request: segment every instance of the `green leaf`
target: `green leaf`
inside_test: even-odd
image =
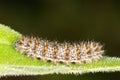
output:
[[[75,74],[80,74],[92,72],[94,73],[97,72],[111,72],[120,71],[120,58],[110,57],[104,57],[102,60],[95,62],[87,64],[82,64],[80,65],[76,64],[72,64],[69,66],[65,66],[67,65],[61,64],[55,65],[50,62],[47,62],[45,63],[40,60],[34,60],[30,58],[26,57],[26,56],[21,54],[14,49],[14,41],[20,38],[21,38],[21,34],[13,30],[6,26],[2,25],[0,25],[0,76],[13,75],[36,75],[51,74],[55,73],[68,74],[74,73]]]
[[[1,24],[0,25],[0,43],[3,44],[7,44],[8,45],[13,44],[14,41],[22,36],[21,34],[11,29],[10,28],[10,27],[5,26]]]

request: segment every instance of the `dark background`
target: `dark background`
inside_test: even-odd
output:
[[[0,0],[0,23],[7,25],[19,32],[25,35],[32,35],[41,37],[46,38],[50,40],[57,40],[61,42],[66,41],[74,42],[90,40],[100,41],[101,43],[105,45],[104,47],[106,51],[104,55],[115,57],[120,57],[120,1],[118,0]],[[4,79],[14,79],[12,78],[19,79],[52,79],[65,79],[71,80],[69,79],[94,80],[111,80],[119,78],[120,74],[119,72],[114,72],[116,73],[99,73],[91,74],[93,73],[88,74],[78,75],[60,75],[52,74],[54,75],[36,76],[32,76],[12,77],[4,77]]]

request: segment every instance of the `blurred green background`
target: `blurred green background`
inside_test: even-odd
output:
[[[15,29],[17,31],[25,35],[32,35],[41,37],[46,38],[50,40],[57,40],[61,42],[66,41],[74,42],[90,40],[100,41],[100,42],[106,46],[104,46],[106,51],[105,54],[106,55],[114,57],[120,57],[120,1],[118,0],[0,0],[0,23],[11,26],[11,28]],[[78,75],[59,75],[53,74],[55,75],[35,76],[28,76],[16,77],[18,79],[39,79],[65,79],[71,80],[69,79],[94,80],[108,80],[119,79],[120,73],[118,72],[114,72],[116,73],[99,73],[91,74],[93,73],[88,74]],[[6,78],[3,79],[11,79],[16,78],[14,77],[10,77]]]

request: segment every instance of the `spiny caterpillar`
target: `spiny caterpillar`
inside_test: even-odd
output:
[[[54,63],[55,64],[59,63],[60,62],[67,64],[65,65],[70,65],[70,63],[75,63],[79,64],[86,63],[90,63],[94,61],[97,61],[103,57],[103,53],[104,53],[103,47],[100,43],[92,41],[83,42],[75,43],[67,43],[69,42],[60,43],[56,41],[54,42],[40,38],[24,36],[23,35],[22,39],[17,40],[14,45],[16,50],[20,52],[21,53],[26,54],[28,56],[36,59],[37,58],[41,59],[43,61],[50,61]]]

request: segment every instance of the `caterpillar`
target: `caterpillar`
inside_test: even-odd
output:
[[[62,62],[63,63],[67,65],[70,65],[72,63],[80,64],[85,63],[89,63],[100,60],[103,56],[104,52],[103,47],[99,42],[91,41],[82,42],[74,43],[65,42],[61,43],[57,41],[51,41],[44,39],[36,37],[30,36],[22,36],[22,38],[20,39],[15,41],[14,46],[16,50],[23,54],[25,54],[29,57],[31,57],[35,59],[39,58],[40,59],[45,62],[46,61],[50,61],[54,63],[55,64]]]

